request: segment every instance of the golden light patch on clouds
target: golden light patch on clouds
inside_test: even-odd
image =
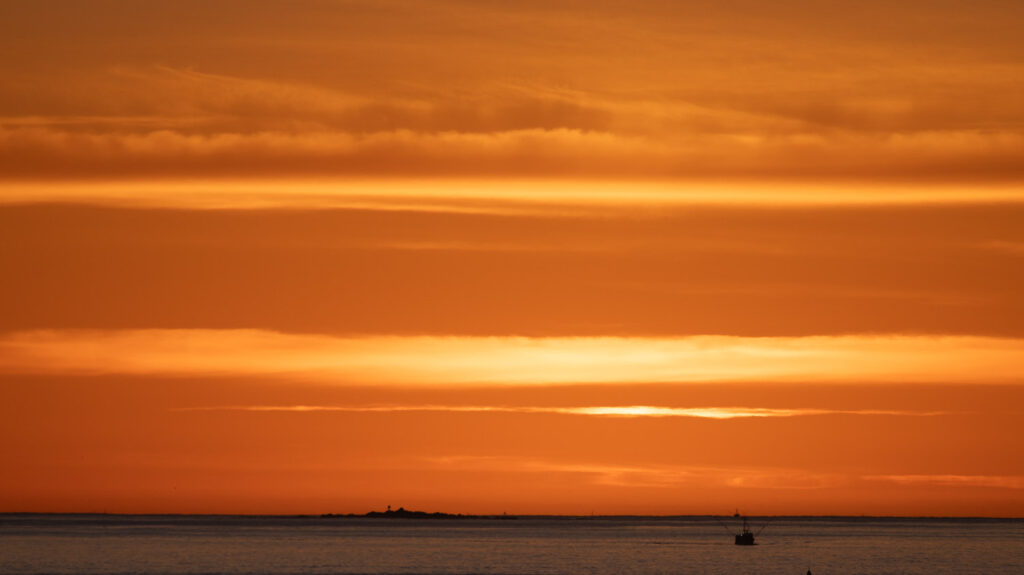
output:
[[[695,206],[790,207],[945,205],[1024,202],[1024,185],[1009,184],[988,186],[847,184],[813,185],[802,183],[651,182],[607,181],[602,182],[542,180],[407,179],[363,180],[302,179],[153,181],[13,182],[6,184],[0,205],[45,202],[81,203],[142,208],[173,208],[206,210],[300,208],[329,209],[333,208],[522,215],[577,216],[581,209],[665,208]]]
[[[395,405],[373,406],[309,405],[242,405],[236,406],[192,407],[174,408],[175,411],[230,411],[307,413],[326,412],[372,413],[431,412],[474,413],[505,413],[566,415],[633,418],[653,417],[657,418],[676,417],[719,419],[813,416],[820,415],[873,415],[896,416],[929,416],[940,415],[945,412],[885,410],[847,410],[804,408],[785,409],[746,407],[674,407],[641,405],[621,406],[587,406],[577,407],[538,406],[438,405]]]
[[[268,331],[184,329],[180,330],[40,331],[12,333],[0,340],[0,369],[7,372],[90,374],[100,373],[296,377],[342,385],[362,383],[439,386],[464,385],[531,385],[573,383],[763,381],[1012,383],[1024,380],[1024,366],[1020,363],[1024,340],[985,337],[867,336],[777,337],[698,336],[678,338],[609,337],[551,338],[499,337],[342,337],[288,334]]]

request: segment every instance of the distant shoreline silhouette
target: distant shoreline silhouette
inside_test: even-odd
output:
[[[335,514],[329,513],[320,515],[323,518],[331,518],[335,517],[354,518],[360,517],[371,518],[398,519],[517,519],[517,517],[505,514],[501,515],[475,515],[453,514],[441,512],[430,512],[406,510],[403,506],[393,511],[389,505],[386,511],[373,511],[363,514]]]

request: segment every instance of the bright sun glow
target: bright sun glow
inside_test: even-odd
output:
[[[289,334],[249,330],[126,330],[118,331],[57,331],[16,333],[0,339],[0,368],[8,372],[251,375],[310,378],[342,385],[356,383],[439,386],[497,384],[508,385],[586,383],[756,381],[1009,383],[1024,380],[1024,367],[1019,360],[1024,349],[1022,340],[977,337],[851,336],[788,338],[753,338],[718,336],[671,338],[560,338],[374,337],[350,338]]]

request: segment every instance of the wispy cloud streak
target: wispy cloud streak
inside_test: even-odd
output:
[[[973,487],[984,488],[1019,489],[1024,489],[1024,477],[1018,476],[970,475],[942,474],[909,474],[905,475],[880,475],[864,476],[864,480],[892,483],[909,486]]]
[[[250,180],[242,179],[198,179],[183,182],[154,180],[61,182],[17,181],[6,183],[0,205],[43,202],[84,203],[114,206],[206,210],[287,208],[393,210],[427,212],[478,213],[513,215],[578,216],[581,209],[597,210],[638,208],[711,206],[804,207],[955,205],[994,203],[1024,203],[1024,186],[1014,183],[979,187],[956,185],[857,185],[837,183],[826,186],[795,183],[710,182],[557,180],[530,178],[491,180],[466,178],[434,180],[429,179],[303,178]]]
[[[501,471],[514,470],[519,473],[546,474],[566,474],[578,476],[583,482],[614,487],[636,487],[677,488],[683,486],[711,485],[734,488],[754,486],[772,489],[820,489],[848,483],[850,478],[839,474],[814,472],[806,470],[771,467],[728,467],[697,465],[648,464],[613,464],[583,461],[573,462],[514,456],[477,456],[452,455],[424,458],[424,464],[464,470],[485,471]]]
[[[307,405],[242,405],[238,406],[208,406],[175,408],[174,411],[222,411],[306,413],[315,412],[372,413],[436,412],[546,414],[630,418],[672,418],[676,417],[712,419],[761,418],[833,415],[906,416],[931,416],[942,415],[946,412],[932,411],[883,410],[848,410],[805,408],[786,409],[747,407],[675,407],[636,405],[626,406],[593,406],[571,407],[547,406],[493,406],[471,405],[403,405],[369,406]]]

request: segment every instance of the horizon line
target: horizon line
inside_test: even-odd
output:
[[[0,516],[93,516],[116,517],[224,517],[295,519],[299,518],[324,519],[348,518],[355,519],[381,519],[374,517],[367,517],[366,513],[384,512],[372,510],[365,513],[349,512],[301,513],[288,514],[272,513],[234,513],[108,512],[100,511],[82,512],[30,511],[0,511]],[[439,513],[455,518],[491,518],[502,517],[567,519],[590,518],[619,519],[636,519],[735,518],[734,514],[678,514],[658,515],[636,514],[573,514],[457,513],[438,511],[426,511],[427,514]],[[746,518],[797,519],[882,519],[886,520],[915,519],[942,520],[999,520],[1024,521],[1024,516],[948,515],[879,515],[809,514],[786,515],[772,514],[742,514]],[[405,510],[411,512],[421,512],[417,510]]]

